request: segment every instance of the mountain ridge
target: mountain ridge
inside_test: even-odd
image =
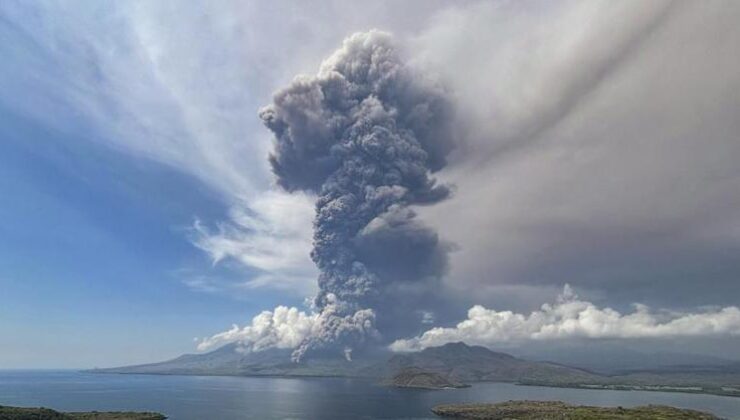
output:
[[[170,360],[156,363],[111,368],[95,369],[91,372],[108,373],[260,376],[333,376],[375,378],[390,378],[402,371],[413,368],[439,375],[453,382],[499,381],[504,382],[539,381],[552,379],[556,375],[559,381],[565,378],[569,380],[594,380],[596,375],[584,370],[547,362],[534,362],[521,359],[506,353],[496,352],[481,346],[470,346],[462,342],[457,342],[429,348],[417,352],[400,354],[386,353],[349,361],[343,358],[318,357],[295,363],[290,360],[290,350],[273,349],[259,352],[241,352],[236,344],[228,344],[208,353],[198,354],[185,354]]]
[[[628,389],[679,392],[693,392],[735,396],[740,396],[740,373],[736,368],[724,369],[712,367],[638,372],[610,375],[556,363],[525,360],[506,353],[496,352],[481,346],[469,346],[461,341],[410,353],[370,352],[360,353],[352,361],[336,356],[316,356],[297,363],[290,360],[291,349],[274,349],[257,352],[243,352],[237,344],[228,344],[211,352],[200,354],[186,354],[164,362],[104,369],[94,369],[88,372],[101,373],[242,376],[302,377],[343,377],[371,379],[387,385],[422,384],[426,388],[432,387],[447,388],[451,384],[463,384],[488,381],[518,383],[516,384],[595,389]]]

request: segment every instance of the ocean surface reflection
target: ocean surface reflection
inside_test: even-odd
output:
[[[492,402],[516,399],[560,400],[581,404],[609,406],[631,406],[649,404],[662,404],[708,411],[729,419],[740,419],[740,398],[705,395],[655,392],[587,390],[520,386],[497,383],[481,383],[467,389],[432,391],[386,388],[368,381],[336,378],[261,378],[94,374],[66,371],[0,371],[0,405],[43,406],[66,411],[107,410],[142,410],[163,412],[175,420],[204,419],[420,419],[434,418],[429,409],[437,404],[456,402]]]

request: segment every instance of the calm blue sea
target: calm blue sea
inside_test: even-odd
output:
[[[631,406],[649,404],[662,404],[708,411],[729,419],[740,419],[740,398],[705,395],[652,392],[587,390],[518,386],[510,384],[490,383],[477,384],[468,389],[431,391],[385,388],[360,380],[325,378],[309,378],[303,379],[281,378],[215,377],[96,374],[66,371],[0,371],[0,405],[29,406],[43,406],[65,411],[110,410],[162,411],[174,420],[291,419],[423,419],[434,418],[429,409],[436,404],[458,402],[494,402],[515,399],[558,400],[582,404],[609,406]]]

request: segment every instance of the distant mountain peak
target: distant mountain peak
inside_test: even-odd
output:
[[[462,341],[458,341],[460,342],[449,342],[443,345],[439,346],[436,347],[439,347],[449,349],[468,349],[473,347],[475,346],[470,346],[464,342]]]
[[[439,346],[427,348],[418,353],[424,355],[431,355],[457,358],[458,357],[484,357],[489,359],[493,358],[500,359],[515,359],[515,357],[509,354],[500,352],[496,352],[486,347],[474,345],[472,346],[461,341],[459,342],[452,342]]]
[[[342,357],[310,358],[298,364],[290,362],[290,349],[271,349],[259,352],[239,352],[233,343],[207,353],[186,355],[166,362],[144,365],[97,370],[103,372],[140,373],[166,373],[206,375],[285,376],[329,376],[392,377],[400,372],[405,372],[414,381],[429,381],[440,384],[439,376],[452,383],[487,380],[515,382],[525,380],[565,378],[576,381],[591,379],[592,375],[579,370],[540,362],[532,362],[520,359],[505,353],[498,353],[481,346],[471,346],[463,342],[452,342],[436,347],[430,347],[418,352],[392,355],[388,360],[387,354],[377,354],[370,358],[359,358],[350,363]]]

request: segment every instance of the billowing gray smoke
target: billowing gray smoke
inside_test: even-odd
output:
[[[351,349],[366,340],[382,336],[389,340],[408,331],[393,331],[403,323],[397,316],[415,309],[409,302],[420,284],[438,280],[446,266],[447,249],[434,232],[419,222],[410,206],[435,203],[448,197],[450,189],[437,183],[429,174],[442,168],[453,143],[451,124],[452,110],[444,90],[405,65],[389,34],[376,31],[349,36],[340,49],[324,62],[315,77],[298,77],[288,86],[275,94],[273,103],[260,111],[260,117],[275,136],[274,150],[269,158],[280,186],[290,191],[305,190],[318,194],[314,227],[314,246],[311,256],[320,270],[318,295],[314,303],[320,314],[318,328],[293,354],[299,360],[307,351],[324,348]]]

